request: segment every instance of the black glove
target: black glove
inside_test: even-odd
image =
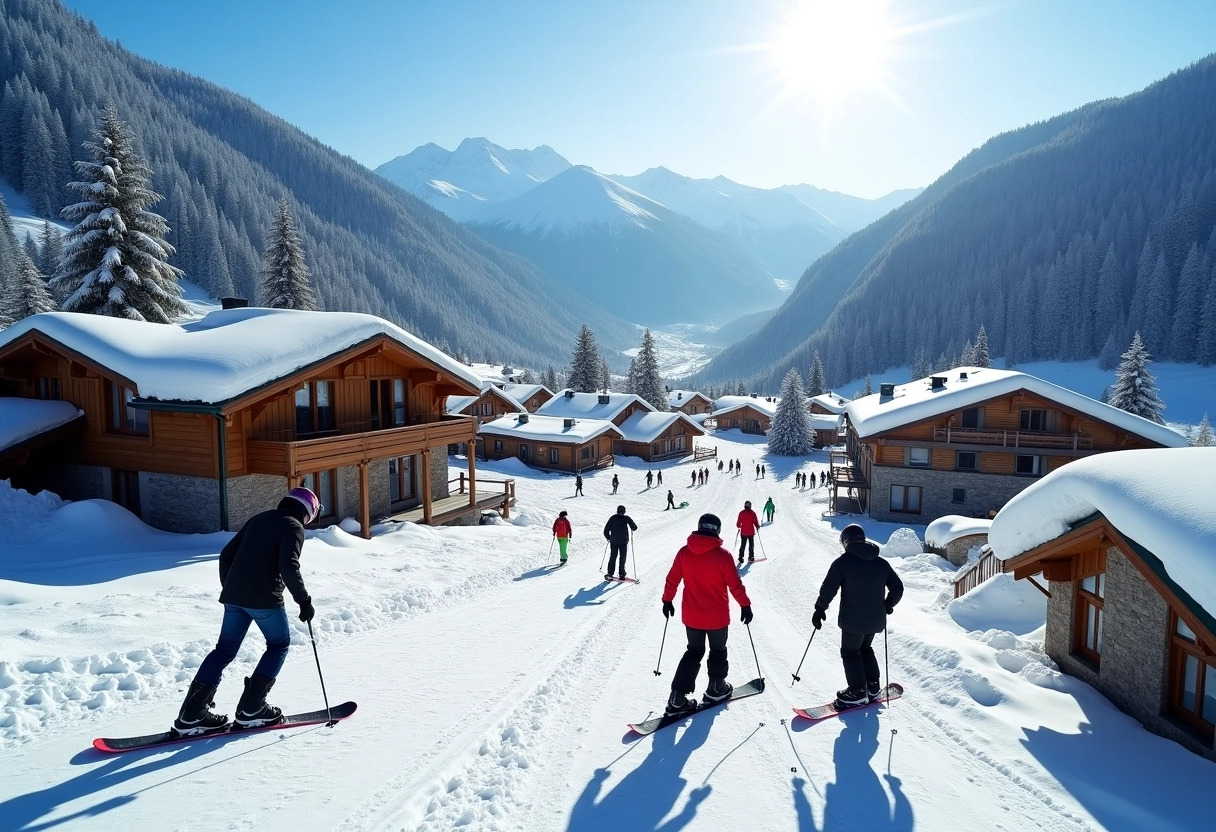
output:
[[[750,605],[741,607],[741,622],[748,626],[753,619],[753,613]]]
[[[820,630],[826,618],[826,611],[816,608],[816,609],[812,616],[812,623],[815,629]]]
[[[299,619],[303,622],[308,622],[312,620],[315,614],[315,609],[310,599],[307,599],[300,603]]]
[[[676,612],[673,602],[667,601],[663,603],[662,611],[663,610],[664,617],[669,618],[674,616]]]
[[[886,613],[889,615],[893,614],[894,608],[894,604],[886,603],[885,606]]]

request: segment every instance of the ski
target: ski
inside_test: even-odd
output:
[[[615,577],[611,578],[605,577],[605,581],[611,583],[640,583],[640,580],[633,578],[625,577],[627,578],[621,578]]]
[[[837,709],[834,703],[830,703],[816,707],[802,708],[795,708],[794,712],[798,716],[811,721],[816,721],[839,715],[839,714],[868,707],[875,704],[882,704],[901,697],[904,691],[903,686],[897,683],[889,683],[880,693],[879,697],[866,704],[844,709]]]
[[[695,709],[675,714],[662,714],[657,717],[637,723],[628,724],[628,728],[637,734],[643,736],[651,734],[661,729],[680,722],[696,714],[726,703],[762,693],[765,688],[765,682],[761,677],[740,686],[735,687],[730,697],[719,702],[709,703],[699,703]]]
[[[99,751],[109,753],[118,753],[151,748],[178,743],[241,735],[266,731],[299,727],[343,720],[353,715],[357,707],[355,702],[349,701],[328,710],[324,709],[288,715],[280,723],[250,728],[241,728],[232,723],[227,728],[203,734],[182,736],[170,731],[143,736],[120,738],[98,738],[93,741],[93,747]]]

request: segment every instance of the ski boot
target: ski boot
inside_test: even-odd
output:
[[[873,702],[879,699],[882,693],[882,688],[879,682],[867,683],[867,694],[869,702]]]
[[[209,709],[214,706],[213,698],[218,688],[194,681],[190,686],[178,716],[172,727],[172,732],[179,736],[195,736],[223,730],[229,726],[228,716],[214,713]]]
[[[685,694],[681,692],[673,690],[666,705],[665,714],[672,715],[683,713],[690,713],[697,710],[698,706],[695,702],[687,698]]]
[[[868,704],[870,700],[865,689],[846,688],[837,692],[837,696],[833,706],[838,710],[845,710]]]
[[[604,576],[605,581],[611,582],[611,581],[615,580],[614,576],[613,575],[609,573],[605,573]]]
[[[276,680],[256,674],[246,678],[244,691],[238,704],[234,721],[238,728],[251,728],[277,724],[283,721],[282,710],[266,703],[266,696]]]
[[[733,686],[724,679],[710,679],[704,694],[703,695],[703,703],[708,704],[716,703],[730,698],[733,692]]]

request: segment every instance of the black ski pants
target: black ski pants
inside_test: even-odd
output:
[[[606,574],[617,574],[621,577],[626,577],[626,561],[628,542],[610,542],[610,555]],[[618,556],[619,554],[619,572],[615,571]]]
[[[755,551],[755,539],[754,535],[741,535],[741,541],[737,559],[743,560],[745,549],[750,549],[749,557],[754,559]]]
[[[867,684],[877,684],[881,681],[878,663],[872,645],[875,634],[861,634],[842,631],[840,653],[843,663],[848,687],[857,690],[864,689]]]
[[[727,643],[728,627],[714,630],[707,630],[686,626],[688,642],[686,650],[679,663],[672,681],[672,690],[687,694],[693,693],[696,681],[705,652],[705,641],[709,642],[709,653],[707,665],[709,679],[725,679],[728,673]]]

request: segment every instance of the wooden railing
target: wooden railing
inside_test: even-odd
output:
[[[985,549],[981,557],[964,568],[956,577],[954,581],[954,597],[959,598],[985,581],[1002,571],[1003,561],[999,558],[989,549]]]
[[[694,462],[698,462],[707,459],[716,459],[718,455],[718,451],[716,445],[712,448],[696,447],[694,450]]]
[[[515,479],[511,478],[500,480],[483,478],[479,477],[474,481],[478,488],[479,498],[482,494],[480,487],[483,484],[499,484],[504,486],[502,494],[508,499],[512,505],[515,501]],[[458,483],[458,493],[462,494],[466,493],[467,485],[470,485],[469,478],[466,473],[462,472],[457,479],[449,480],[449,484]]]
[[[974,428],[934,427],[934,441],[948,443],[994,445],[1019,448],[1024,447],[1053,448],[1080,450],[1093,448],[1092,437],[1078,433],[1064,434],[1001,430],[987,430]]]

